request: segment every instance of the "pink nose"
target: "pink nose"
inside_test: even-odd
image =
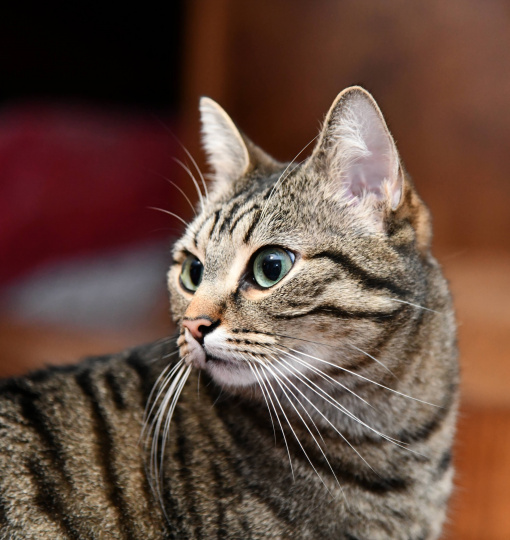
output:
[[[214,323],[208,319],[202,318],[197,318],[199,319],[187,320],[185,319],[182,324],[186,328],[190,331],[192,335],[195,339],[200,341],[203,337],[210,329],[209,327]]]

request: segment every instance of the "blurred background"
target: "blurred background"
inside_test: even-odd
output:
[[[172,334],[164,279],[172,241],[184,229],[180,220],[150,207],[159,207],[188,220],[193,212],[186,198],[197,201],[196,191],[187,173],[174,158],[195,169],[181,142],[205,172],[199,144],[198,97],[205,94],[219,101],[252,139],[281,160],[291,160],[316,134],[321,120],[340,89],[359,83],[373,93],[384,113],[408,169],[435,219],[434,251],[452,284],[459,321],[459,342],[463,372],[463,396],[457,446],[457,486],[444,539],[510,539],[510,87],[510,4],[502,0],[356,1],[333,0],[173,1],[159,7],[123,6],[121,10],[67,4],[52,12],[46,5],[2,14],[0,29],[0,376],[18,374],[44,365],[74,361],[83,355],[109,352]]]

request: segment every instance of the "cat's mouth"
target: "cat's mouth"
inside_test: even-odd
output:
[[[199,369],[206,369],[212,365],[226,367],[235,367],[238,363],[235,359],[216,355],[207,350],[207,347],[195,339],[191,334],[188,329],[185,329],[184,336],[184,341],[187,350],[183,356],[187,364]]]
[[[185,330],[178,343],[181,349],[181,354],[186,364],[196,369],[202,370],[206,372],[219,383],[230,386],[243,386],[250,385],[256,382],[247,364],[232,356],[219,355],[215,352],[209,351],[207,345],[202,344],[193,337],[187,328]]]
[[[232,365],[236,363],[232,359],[219,357],[210,353],[206,351],[205,352],[206,360],[205,358],[206,363],[212,362],[213,363],[219,363],[225,365]]]

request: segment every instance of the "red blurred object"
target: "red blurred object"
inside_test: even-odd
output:
[[[42,103],[19,103],[4,107],[0,112],[0,282],[4,283],[41,264],[62,257],[173,235],[178,224],[173,218],[147,208],[157,206],[179,213],[180,195],[163,178],[175,180],[176,165],[172,158],[179,153],[178,145],[165,127],[175,132],[175,121],[167,118],[160,119],[134,112],[111,112],[84,105],[66,105]]]

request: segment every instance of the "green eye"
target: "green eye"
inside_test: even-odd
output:
[[[191,292],[195,292],[200,284],[202,279],[203,271],[203,266],[201,262],[193,255],[189,255],[184,262],[182,266],[180,277],[181,284],[187,291]]]
[[[278,247],[269,247],[260,251],[255,258],[253,264],[253,273],[256,283],[263,288],[268,288],[279,282],[290,270],[295,259],[294,254]]]

